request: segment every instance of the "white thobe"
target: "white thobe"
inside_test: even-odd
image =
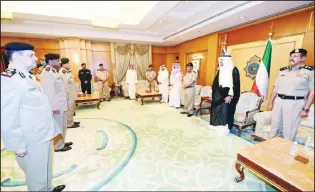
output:
[[[160,71],[158,77],[158,82],[160,83],[159,86],[159,93],[162,94],[162,102],[163,102],[167,103],[168,101],[168,86],[169,84],[168,73],[165,69],[165,71]]]
[[[171,107],[180,107],[181,94],[182,84],[182,73],[180,72],[175,72],[177,73],[172,73],[170,79],[170,83],[172,87],[170,92],[170,96],[169,105]]]
[[[130,99],[134,99],[136,98],[135,95],[136,90],[137,76],[136,70],[127,70],[126,77],[126,82],[128,85],[128,90]]]

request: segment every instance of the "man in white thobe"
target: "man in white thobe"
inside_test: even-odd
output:
[[[180,104],[181,98],[182,80],[182,72],[180,66],[181,65],[177,62],[175,62],[174,64],[173,62],[172,70],[170,78],[171,91],[170,92],[169,105],[170,107],[174,107],[179,108],[181,103]]]
[[[136,99],[135,95],[136,91],[137,75],[137,73],[134,65],[132,64],[130,64],[126,74],[126,83],[128,84],[128,88],[129,96],[131,100]]]
[[[160,71],[159,71],[157,80],[159,85],[159,93],[162,94],[162,98],[161,102],[169,103],[168,102],[168,93],[169,79],[169,75],[167,69],[165,65],[163,65],[160,67]]]

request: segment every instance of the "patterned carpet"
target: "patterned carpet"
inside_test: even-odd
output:
[[[119,99],[108,102],[102,102],[100,111],[93,105],[80,106],[77,112],[76,119],[81,121],[81,128],[68,130],[67,141],[74,141],[73,150],[62,153],[54,153],[53,162],[53,185],[66,184],[66,191],[109,191],[114,190],[151,191],[159,190],[176,191],[182,190],[209,191],[276,191],[246,171],[246,179],[239,183],[234,183],[234,177],[239,175],[234,168],[237,150],[253,144],[233,134],[223,137],[217,137],[215,132],[207,129],[209,123],[195,116],[188,118],[184,115],[180,114],[178,109],[168,107],[167,104],[161,104],[148,98],[142,107],[139,101],[123,100]],[[12,153],[1,150],[1,191],[26,191],[24,174],[18,166]]]

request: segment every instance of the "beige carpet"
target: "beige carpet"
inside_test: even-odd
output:
[[[217,137],[216,133],[207,129],[209,123],[195,116],[189,118],[179,113],[177,109],[171,108],[166,104],[161,104],[150,99],[146,100],[143,106],[137,101],[120,99],[109,102],[102,102],[100,111],[94,106],[79,106],[75,118],[81,122],[82,128],[68,130],[67,141],[74,141],[73,150],[62,153],[54,153],[54,176],[53,185],[66,184],[66,191],[86,191],[131,190],[135,191],[142,190],[185,190],[228,191],[264,191],[275,190],[246,171],[246,179],[239,183],[234,183],[234,177],[239,175],[234,168],[237,150],[253,144],[231,134],[225,137]],[[24,175],[17,164],[12,153],[1,151],[1,190],[10,191],[26,191]]]

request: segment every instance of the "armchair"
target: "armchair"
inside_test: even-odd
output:
[[[255,127],[255,121],[253,117],[256,113],[258,113],[261,106],[262,101],[262,97],[253,92],[246,91],[242,93],[241,93],[239,101],[236,107],[236,111],[234,117],[234,126],[238,128],[239,132],[238,131],[238,136],[242,135],[241,134],[242,129],[243,129],[249,126],[254,125]]]
[[[194,107],[198,113],[198,109],[200,112],[201,117],[202,115],[202,109],[209,109],[209,114],[210,112],[210,110],[211,100],[209,100],[209,96],[210,98],[212,94],[212,87],[210,86],[206,86],[202,87],[199,96],[197,93],[195,96]]]
[[[253,137],[253,139],[263,140],[270,139],[271,135],[275,135],[275,130],[273,130],[271,126],[272,112],[270,111],[263,111],[265,112],[260,112],[256,114],[255,113],[254,119],[256,120],[257,124],[255,132],[255,134]],[[311,140],[315,141],[314,140],[314,104],[312,104],[310,108],[309,114],[307,118],[303,118],[301,121],[295,141],[302,144],[305,143],[307,137],[311,137]]]

